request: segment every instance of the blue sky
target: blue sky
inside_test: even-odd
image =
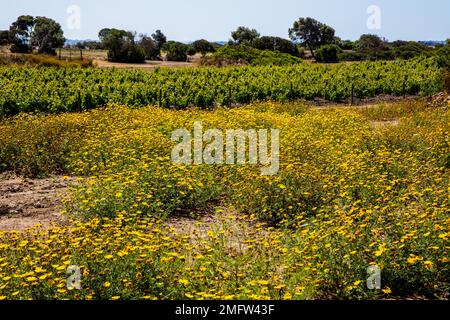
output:
[[[171,40],[188,41],[204,38],[213,41],[228,40],[231,31],[242,25],[256,28],[261,34],[288,37],[287,30],[298,17],[311,16],[334,27],[337,35],[344,39],[356,40],[362,33],[376,33],[390,40],[444,40],[450,37],[450,0],[442,0],[296,0],[172,0],[168,1],[160,0],[119,0],[12,0],[7,5],[3,4],[0,13],[0,29],[7,29],[17,16],[24,14],[39,15],[50,17],[58,21],[64,29],[66,38],[73,39],[96,39],[99,30],[104,27],[113,27],[150,34],[157,29],[161,29]],[[370,5],[379,6],[381,15],[381,29],[368,29],[367,22],[369,15],[366,11]],[[72,4],[80,7],[80,29],[69,28],[67,21],[69,17],[67,10]]]

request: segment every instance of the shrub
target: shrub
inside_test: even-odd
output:
[[[173,41],[169,41],[163,45],[162,50],[166,52],[166,57],[168,61],[178,61],[182,62],[187,61],[187,56],[188,46],[180,42]]]
[[[252,47],[260,50],[264,50],[277,51],[299,57],[299,51],[296,45],[289,40],[278,37],[263,36],[263,37],[256,39],[252,42]]]
[[[242,45],[226,45],[217,50],[217,51],[214,55],[214,57],[230,60],[242,63],[247,63],[253,65],[290,65],[300,63],[302,60],[289,54],[283,53],[277,51],[261,50],[253,48],[248,46]]]
[[[336,45],[325,45],[320,47],[320,48],[316,50],[316,60],[319,62],[330,63],[334,63],[339,61],[338,59],[338,55],[340,51],[340,48]]]

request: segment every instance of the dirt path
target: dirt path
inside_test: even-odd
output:
[[[7,173],[5,174],[0,174],[0,231],[9,231],[13,230],[22,231],[36,225],[42,225],[46,228],[52,224],[66,224],[68,219],[62,216],[58,207],[61,203],[61,198],[65,192],[67,186],[71,180],[60,177],[54,177],[46,179],[27,179],[19,177]]]

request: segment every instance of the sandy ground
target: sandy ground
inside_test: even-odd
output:
[[[9,231],[13,230],[22,231],[36,225],[40,225],[47,227],[53,224],[66,224],[67,220],[60,212],[61,199],[66,190],[67,185],[71,182],[61,177],[54,177],[46,179],[26,179],[7,173],[5,174],[0,174],[0,231]]]

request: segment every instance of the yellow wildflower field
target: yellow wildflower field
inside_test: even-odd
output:
[[[12,171],[25,176],[37,177],[56,174],[78,177],[65,198],[62,210],[71,220],[69,225],[30,229],[25,232],[0,232],[0,299],[365,299],[407,297],[448,298],[450,273],[450,110],[446,107],[428,107],[424,102],[405,102],[368,108],[338,108],[316,109],[299,102],[283,103],[264,102],[232,109],[220,108],[214,111],[190,110],[178,111],[153,107],[135,109],[123,106],[112,106],[81,113],[54,115],[20,115],[0,122],[0,171]],[[179,128],[193,128],[195,121],[202,121],[203,127],[224,130],[228,128],[275,128],[280,130],[280,170],[276,176],[262,176],[257,165],[178,165],[171,162],[172,131]],[[212,225],[182,232],[170,223],[173,216],[186,215],[199,219],[209,209],[220,218]],[[81,288],[67,286],[69,265],[79,267]],[[380,288],[369,288],[370,266],[380,268]]]

